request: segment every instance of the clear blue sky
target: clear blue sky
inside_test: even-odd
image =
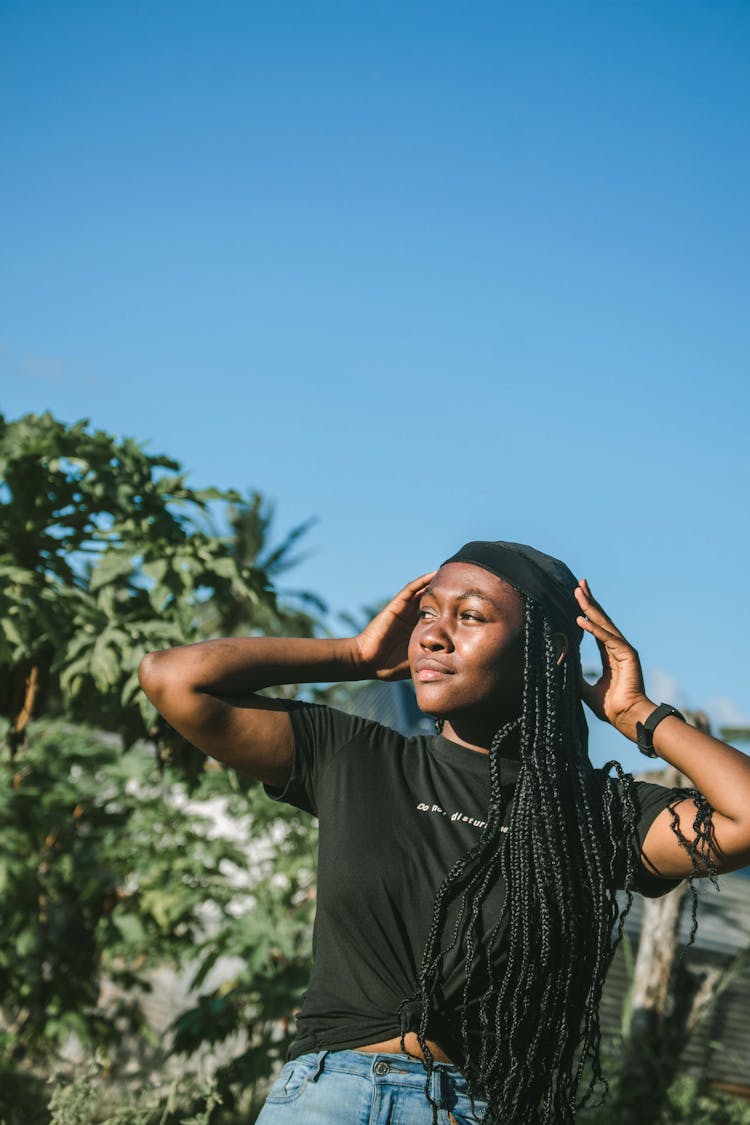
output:
[[[5,1],[0,10],[0,242],[0,374],[5,415],[44,410],[143,440],[183,461],[195,483],[260,489],[276,501],[279,534],[312,514],[320,519],[308,538],[311,556],[291,578],[348,611],[384,596],[473,537],[518,539],[558,554],[583,575],[638,647],[657,696],[708,709],[718,722],[750,718],[748,571],[748,358],[750,6],[744,1],[454,3],[206,2],[100,4]],[[595,732],[597,754],[621,747]]]

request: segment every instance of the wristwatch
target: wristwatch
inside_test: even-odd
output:
[[[657,725],[666,717],[673,715],[685,722],[684,716],[675,708],[665,703],[661,703],[649,716],[644,723],[638,722],[636,726],[637,745],[642,754],[654,760],[658,755],[653,748],[653,733]]]

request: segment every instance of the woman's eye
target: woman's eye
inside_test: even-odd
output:
[[[470,611],[463,611],[461,615],[462,619],[477,621],[483,621],[484,619],[480,614]]]

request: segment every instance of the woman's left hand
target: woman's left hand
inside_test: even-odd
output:
[[[574,593],[582,614],[578,619],[578,625],[595,638],[601,656],[603,672],[600,678],[594,685],[583,681],[582,695],[584,700],[597,717],[609,722],[623,734],[635,741],[636,736],[636,723],[654,706],[646,697],[639,655],[593,597],[586,579],[581,579]]]
[[[750,757],[672,715],[657,726],[655,736],[657,754],[687,777],[713,810],[710,822],[704,824],[706,851],[696,836],[696,801],[690,798],[673,802],[654,819],[641,846],[642,861],[650,872],[669,878],[684,878],[696,873],[702,876],[735,870],[750,864]],[[582,579],[574,594],[582,613],[577,624],[595,638],[602,658],[603,674],[595,685],[583,684],[582,696],[597,716],[607,720],[626,736],[636,742],[636,722],[645,722],[656,705],[645,695],[640,664],[637,653],[592,596],[587,582]],[[690,847],[697,847],[697,866]],[[709,849],[712,863],[705,863]]]

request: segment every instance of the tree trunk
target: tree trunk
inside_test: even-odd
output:
[[[39,692],[41,678],[39,664],[27,662],[18,666],[12,674],[9,703],[9,727],[7,738],[10,762],[12,763],[18,750],[24,743],[28,724],[33,714]]]

